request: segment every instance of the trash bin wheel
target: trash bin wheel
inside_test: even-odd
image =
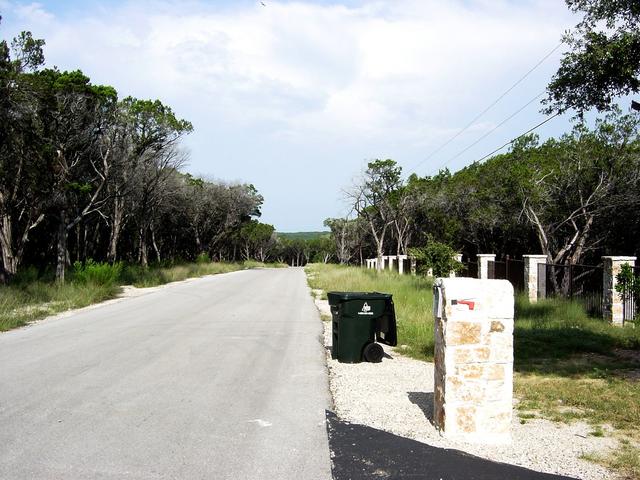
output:
[[[384,354],[384,351],[381,345],[377,343],[370,343],[365,346],[363,352],[363,356],[366,361],[373,363],[380,363]]]

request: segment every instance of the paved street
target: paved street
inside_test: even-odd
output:
[[[5,479],[328,479],[331,475],[325,418],[329,402],[319,315],[308,293],[302,269],[275,269],[237,272],[178,284],[141,296],[0,334],[0,478]]]

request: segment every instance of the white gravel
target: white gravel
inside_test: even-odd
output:
[[[614,479],[619,478],[603,467],[580,459],[579,455],[597,452],[603,453],[617,446],[617,440],[610,437],[595,437],[588,434],[594,429],[584,422],[577,422],[567,425],[540,419],[527,420],[523,425],[514,414],[511,445],[488,446],[449,440],[441,436],[430,422],[433,399],[433,363],[416,360],[401,355],[392,348],[384,346],[386,355],[381,363],[342,364],[332,359],[328,347],[327,358],[331,389],[336,413],[343,420],[372,427],[438,447],[457,449],[487,459],[525,467],[537,471],[565,475],[588,480]],[[325,346],[331,347],[331,322],[324,322],[325,332]],[[315,298],[321,312],[326,312],[328,308],[326,301]]]

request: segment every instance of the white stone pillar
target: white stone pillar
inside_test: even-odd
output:
[[[634,266],[637,257],[633,256],[602,256],[603,266],[603,315],[604,319],[616,326],[623,326],[624,322],[623,302],[622,295],[616,291],[617,281],[617,275],[620,273],[622,265],[627,264]]]
[[[488,265],[489,261],[495,261],[496,255],[494,254],[477,254],[478,264],[478,279],[488,279]]]
[[[524,283],[527,295],[530,302],[533,303],[537,302],[538,298],[544,298],[544,291],[540,296],[538,290],[538,273],[539,269],[538,265],[547,263],[547,259],[546,255],[523,255],[524,263]]]
[[[457,261],[461,263],[462,261],[463,254],[459,254],[459,253],[454,255],[454,259]],[[456,273],[455,270],[450,272],[450,278],[454,278],[456,277]]]
[[[389,257],[383,256],[378,260],[380,261],[379,270],[383,270],[385,269],[386,259]]]
[[[482,443],[505,443],[510,441],[511,435],[513,380],[513,347],[514,289],[508,280],[483,280],[460,277],[462,278],[438,278],[434,287],[435,355],[434,422],[439,431],[447,437]]]
[[[390,271],[393,270],[394,266],[394,261],[395,261],[397,257],[393,256],[389,256],[388,258],[389,262],[388,264],[388,268]]]
[[[398,271],[400,275],[403,275],[404,273],[404,265],[408,257],[406,256],[408,255],[401,255],[397,257],[398,259]]]

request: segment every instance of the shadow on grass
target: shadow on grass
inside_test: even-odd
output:
[[[514,337],[515,370],[525,373],[553,374],[563,376],[582,376],[600,378],[614,370],[636,369],[638,365],[616,356],[616,350],[622,348],[635,350],[640,349],[640,333],[639,329],[617,327],[610,325],[603,320],[589,317],[579,303],[555,299],[532,304],[519,297],[516,302],[516,317]]]
[[[376,478],[436,480],[449,479],[492,480],[499,479],[522,480],[569,480],[569,477],[541,473],[515,466],[479,458],[457,450],[438,448],[366,426],[344,422],[333,413],[327,410],[326,415],[330,449],[332,458],[332,474],[334,480],[360,480]]]

